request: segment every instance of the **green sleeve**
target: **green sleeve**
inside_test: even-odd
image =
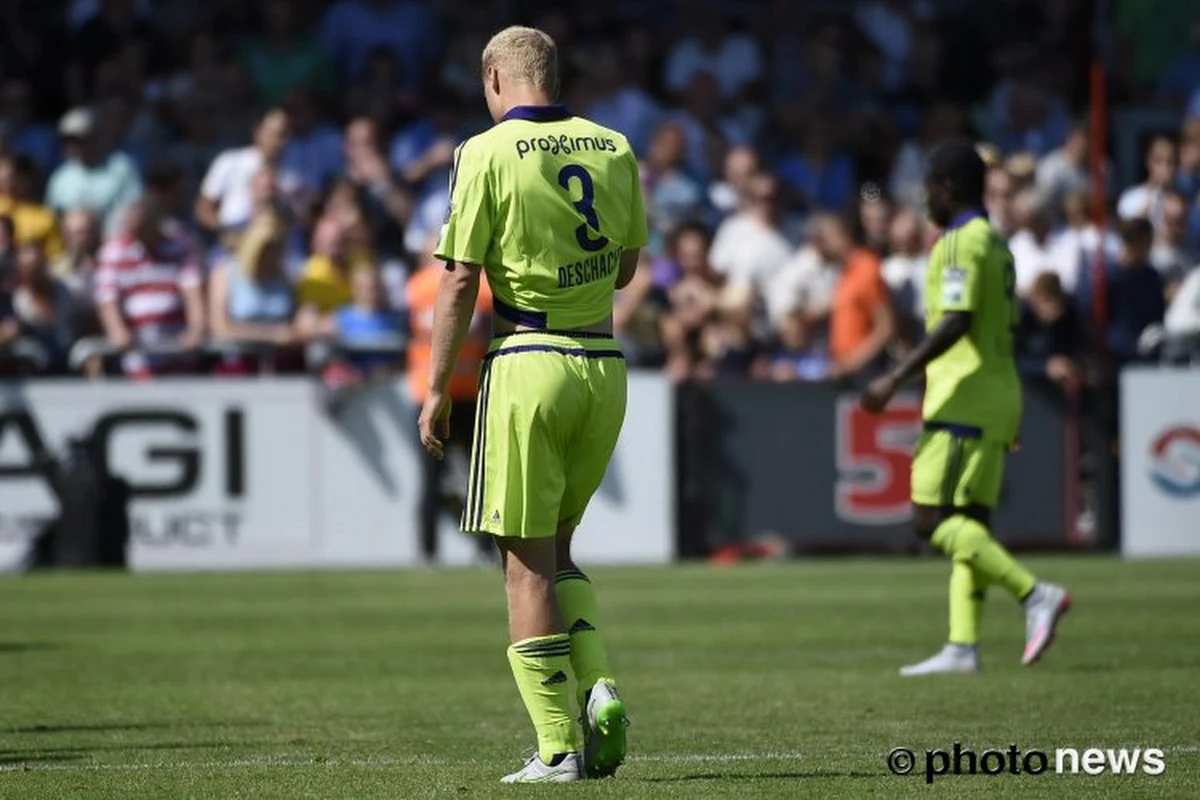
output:
[[[979,308],[983,266],[987,242],[986,235],[981,235],[974,230],[951,232],[943,245],[943,265],[941,269],[941,308],[943,312],[965,311],[974,312]]]
[[[645,247],[649,240],[648,227],[637,160],[631,153],[628,157],[631,163],[632,182],[629,226],[623,243],[626,249],[636,249]]]
[[[450,178],[450,211],[434,256],[440,259],[483,266],[491,245],[494,221],[493,197],[486,161],[476,154],[469,141],[459,146],[456,152]]]

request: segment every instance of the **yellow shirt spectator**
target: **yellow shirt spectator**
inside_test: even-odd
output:
[[[308,260],[298,283],[297,294],[299,304],[313,306],[322,314],[330,313],[352,301],[351,277],[357,269],[373,269],[373,262],[363,255],[351,255],[343,266],[339,266],[327,255],[314,254]]]
[[[8,216],[13,220],[16,244],[19,246],[27,244],[39,244],[48,258],[54,258],[61,254],[63,248],[56,215],[50,208],[39,204],[17,200],[10,196],[0,195],[0,216]]]

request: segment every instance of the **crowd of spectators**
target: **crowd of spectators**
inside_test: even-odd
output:
[[[732,3],[686,0],[585,4],[570,11],[534,2],[382,0],[77,0],[64,4],[0,0],[0,346],[31,339],[48,355],[42,369],[141,376],[203,370],[232,375],[304,369],[314,341],[369,344],[401,340],[427,312],[432,293],[412,287],[427,266],[448,205],[448,178],[456,144],[489,124],[479,85],[479,54],[490,33],[518,15],[554,35],[563,53],[563,100],[571,109],[626,134],[639,157],[653,237],[635,281],[618,296],[615,323],[632,362],[685,380],[735,374],[783,382],[867,377],[922,335],[925,258],[937,233],[924,218],[922,177],[931,148],[948,136],[974,136],[989,166],[985,210],[1013,249],[1022,314],[1016,337],[1022,370],[1063,382],[1079,380],[1089,353],[1106,352],[1117,365],[1155,357],[1163,344],[1200,328],[1200,24],[1195,0],[1119,0],[1098,24],[1086,0],[886,0]],[[1123,183],[1110,164],[1093,178],[1087,77],[1096,39],[1112,38],[1110,98],[1175,110],[1179,122],[1146,141],[1144,172]],[[386,349],[345,356],[323,367],[341,383],[402,366]],[[1107,224],[1097,224],[1096,206],[1108,206]]]

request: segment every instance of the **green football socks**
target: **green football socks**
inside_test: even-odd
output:
[[[961,645],[974,645],[978,643],[979,627],[975,597],[974,569],[968,563],[956,560],[952,564],[952,569],[949,585],[949,643]]]
[[[931,542],[954,560],[970,566],[975,571],[971,583],[984,587],[989,584],[998,584],[1019,600],[1023,600],[1032,590],[1036,582],[1034,576],[1009,554],[1005,548],[993,538],[986,527],[978,521],[960,514],[941,522],[933,535]],[[958,582],[960,587],[967,585],[967,580],[960,576]],[[952,573],[952,584],[955,579]]]
[[[548,765],[556,754],[577,752],[575,725],[570,713],[569,680],[571,641],[566,633],[526,639],[512,644],[506,652],[521,696],[537,733],[539,756]]]
[[[600,620],[594,591],[590,580],[582,572],[573,569],[557,572],[555,586],[559,607],[570,638],[570,658],[576,681],[577,699],[582,709],[585,702],[585,693],[601,679],[613,680],[600,630]]]

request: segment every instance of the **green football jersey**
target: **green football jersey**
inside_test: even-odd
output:
[[[923,416],[925,420],[979,429],[984,439],[1009,443],[1016,439],[1021,413],[1021,389],[1013,349],[1013,332],[1019,313],[1015,290],[1015,274],[1012,256],[1002,238],[982,214],[974,213],[957,218],[934,245],[926,271],[926,330],[931,333],[948,311],[972,311],[971,330],[942,355],[927,366]]]
[[[499,316],[537,328],[562,330],[587,326],[611,315],[620,258],[625,250],[643,247],[649,240],[636,158],[623,135],[567,112],[563,106],[517,106],[492,128],[464,142],[457,150],[451,178],[451,208],[435,255],[440,259],[481,265],[485,270]]]

